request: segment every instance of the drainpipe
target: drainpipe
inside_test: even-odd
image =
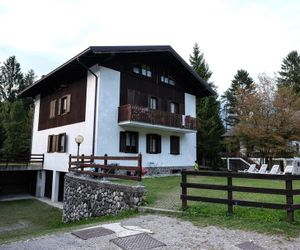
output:
[[[88,71],[93,75],[94,75],[95,79],[95,88],[94,105],[94,113],[93,130],[93,134],[92,151],[92,155],[96,154],[95,153],[95,142],[96,124],[96,118],[97,104],[97,100],[98,82],[98,76],[89,68],[78,59],[80,58],[77,58],[77,62],[84,68]]]

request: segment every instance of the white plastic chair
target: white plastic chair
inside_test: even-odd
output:
[[[267,169],[268,165],[266,164],[262,164],[262,165],[259,170],[258,173],[261,174],[266,174],[267,173]]]
[[[284,170],[283,174],[291,173],[292,175],[293,172],[293,168],[295,167],[291,165],[287,165],[285,169]]]
[[[248,173],[256,173],[257,172],[256,165],[257,164],[251,164],[249,168],[247,168],[249,169],[245,171]]]
[[[279,174],[281,173],[280,168],[280,166],[278,165],[273,165],[272,169],[270,170],[269,174],[276,174],[274,175]]]

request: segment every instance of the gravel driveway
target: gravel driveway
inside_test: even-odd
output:
[[[281,237],[276,236],[264,235],[258,233],[235,230],[223,229],[211,226],[202,228],[195,227],[190,222],[182,221],[172,217],[153,215],[144,215],[134,218],[132,218],[121,221],[121,225],[135,226],[139,226],[145,229],[149,229],[153,232],[152,237],[166,244],[166,246],[155,248],[156,249],[223,249],[238,250],[243,249],[247,250],[262,249],[300,249],[300,238],[289,241]],[[29,250],[55,249],[59,250],[64,249],[101,249],[105,250],[112,249],[121,249],[109,240],[116,238],[115,234],[83,240],[70,233],[61,233],[8,244],[0,245],[0,249]]]

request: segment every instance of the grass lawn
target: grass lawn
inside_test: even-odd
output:
[[[295,222],[291,224],[287,222],[287,216],[286,211],[282,210],[266,209],[234,206],[234,213],[231,217],[227,215],[227,205],[188,201],[189,210],[181,216],[182,219],[189,220],[196,225],[203,226],[207,226],[211,225],[235,229],[248,230],[272,234],[280,234],[289,237],[300,236],[300,210],[295,211]],[[180,187],[181,177],[176,176],[172,177],[148,178],[143,179],[143,184],[146,188],[148,192],[146,198],[147,206],[175,209],[181,209],[180,193],[181,191]],[[253,193],[233,192],[233,198],[236,199],[254,201],[278,203],[284,203],[286,198],[284,195],[258,194]],[[285,181],[240,179],[233,179],[233,185],[240,186],[275,188],[284,188]],[[210,190],[188,189],[188,194],[210,197],[221,198],[227,198],[227,192]],[[188,182],[212,184],[226,184],[226,179],[221,177],[206,177],[188,177]],[[293,188],[300,188],[300,181],[293,181]],[[300,204],[300,195],[294,197],[294,204]]]
[[[96,218],[65,224],[61,223],[61,211],[36,200],[22,200],[18,201],[0,202],[0,244],[6,242],[24,238],[27,238],[53,232],[70,230],[84,225],[121,219],[137,215],[137,211],[131,211],[115,216],[109,216]],[[300,235],[300,211],[295,211],[295,222],[291,224],[287,222],[287,216],[285,211],[269,209],[251,208],[234,206],[234,215],[230,216],[227,215],[227,206],[218,204],[198,202],[188,202],[189,209],[178,218],[188,220],[199,226],[216,226],[234,229],[248,230],[271,234],[279,234],[288,237],[295,237]],[[181,204],[180,197],[180,183],[181,179],[178,175],[171,177],[145,178],[142,183],[147,189],[145,204],[147,206],[171,209],[180,209]],[[270,202],[279,203],[285,201],[285,196],[278,195],[256,194],[234,192],[233,198],[254,201]],[[233,179],[233,185],[239,185],[255,187],[284,188],[284,181]],[[224,198],[227,194],[223,191],[203,190],[189,189],[188,194]],[[218,184],[225,184],[225,178],[215,177],[189,177],[187,181],[192,182]],[[119,181],[117,182],[136,185],[136,182],[130,181]],[[295,188],[300,188],[300,181],[295,181],[293,184]],[[300,195],[294,198],[294,203],[300,204]]]
[[[107,216],[89,219],[65,224],[61,222],[62,214],[61,210],[50,206],[37,200],[32,199],[30,200],[8,201],[0,201],[0,244],[3,243],[13,241],[20,239],[28,238],[54,232],[70,230],[84,225],[121,219],[137,215],[137,211],[129,211],[116,216]]]

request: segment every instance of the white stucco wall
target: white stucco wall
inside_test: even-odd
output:
[[[114,156],[129,156],[134,154],[123,153],[119,152],[119,141],[120,131],[134,131],[139,132],[139,152],[142,153],[143,163],[144,166],[188,166],[193,165],[196,158],[196,133],[191,133],[187,134],[174,132],[170,132],[154,129],[146,129],[134,127],[127,127],[125,128],[118,125],[118,111],[120,96],[120,72],[104,67],[100,67],[99,99],[97,113],[98,121],[97,119],[96,155],[102,155],[106,154]],[[162,137],[161,154],[146,154],[146,134],[153,133],[161,135]],[[185,94],[185,113],[194,117],[196,116],[196,101],[195,96],[189,94]],[[180,136],[180,155],[174,155],[170,154],[170,135],[175,135]],[[137,162],[122,162],[123,165],[135,165]]]

